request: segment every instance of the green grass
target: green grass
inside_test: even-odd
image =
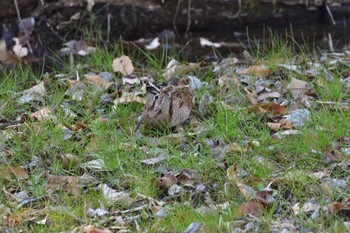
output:
[[[256,225],[259,232],[269,232],[269,225],[284,218],[289,219],[297,226],[314,231],[346,232],[343,219],[338,215],[321,213],[319,217],[313,220],[306,214],[294,215],[290,207],[299,202],[301,206],[308,202],[324,205],[329,202],[342,201],[349,197],[349,189],[336,187],[328,193],[321,188],[322,181],[308,176],[313,171],[327,171],[329,177],[346,180],[347,188],[350,180],[344,171],[330,169],[331,165],[326,162],[324,152],[328,150],[340,151],[344,146],[343,137],[349,137],[350,122],[349,118],[350,110],[339,108],[332,109],[321,103],[310,106],[311,120],[298,130],[301,134],[274,140],[266,122],[272,121],[269,116],[247,111],[250,105],[244,94],[243,86],[230,88],[227,94],[236,97],[231,104],[235,110],[226,108],[220,101],[226,100],[218,95],[218,86],[210,90],[209,85],[195,95],[196,107],[203,93],[211,93],[215,99],[208,117],[201,116],[196,110],[192,111],[206,130],[203,134],[188,134],[188,143],[178,145],[168,141],[159,147],[146,140],[138,140],[132,133],[143,105],[138,103],[120,104],[116,107],[111,103],[101,103],[100,96],[109,91],[99,90],[90,85],[86,90],[82,102],[65,95],[68,86],[54,74],[62,74],[67,79],[74,80],[77,71],[81,77],[90,71],[97,73],[106,71],[113,73],[111,65],[114,58],[124,53],[120,43],[111,53],[104,47],[84,58],[75,58],[73,65],[69,64],[46,76],[48,93],[40,103],[18,104],[18,93],[31,87],[45,78],[25,66],[2,70],[0,82],[0,120],[11,125],[0,130],[9,137],[0,136],[0,148],[11,152],[10,156],[1,155],[0,165],[3,170],[8,166],[26,166],[29,178],[22,180],[0,178],[1,187],[9,192],[26,191],[30,197],[46,196],[41,200],[18,208],[15,200],[7,195],[0,195],[0,225],[19,230],[38,232],[69,231],[77,227],[92,225],[102,228],[111,226],[106,217],[90,218],[86,213],[88,208],[96,209],[102,207],[118,216],[123,212],[137,206],[119,202],[111,204],[103,197],[101,190],[97,189],[98,184],[106,184],[118,192],[123,191],[128,192],[132,198],[140,198],[140,194],[153,200],[165,200],[164,209],[167,215],[158,219],[147,207],[138,212],[129,212],[122,214],[124,218],[138,216],[135,221],[131,221],[125,226],[132,232],[137,231],[136,220],[142,232],[182,232],[193,222],[201,222],[201,232],[231,232],[238,227],[242,228],[253,220],[237,215],[237,209],[245,200],[241,192],[227,176],[226,169],[234,164],[239,171],[240,182],[257,191],[268,185],[271,178],[280,178],[271,185],[276,192],[276,201],[266,206]],[[195,185],[201,183],[207,188],[204,193],[195,193],[194,188],[178,185],[188,190],[175,199],[157,188],[157,181],[164,173],[171,171],[176,174],[184,169],[194,170]],[[338,67],[339,70],[333,71],[334,81],[326,81],[322,75],[310,81],[315,90],[313,96],[320,101],[349,102],[349,93],[340,79],[345,67]],[[153,53],[133,51],[131,55],[139,77],[152,74],[158,82],[164,81],[161,76],[162,68],[175,56],[174,52]],[[277,69],[276,63],[290,58],[295,50],[289,44],[271,34],[272,41],[267,48],[256,42],[254,57],[259,64],[263,59],[272,69]],[[53,189],[47,188],[48,174],[59,177],[66,176],[77,177],[88,174],[96,179],[97,184],[92,182],[79,189],[79,194],[74,194],[74,187],[63,185]],[[44,121],[30,119],[23,122],[17,120],[25,113],[30,114],[44,107],[50,107],[56,119]],[[141,146],[151,149],[159,148],[170,156],[155,166],[144,165],[141,161],[154,156],[141,150]],[[240,149],[228,151],[223,159],[213,159],[208,141],[214,141],[221,145],[237,145]],[[80,164],[101,158],[105,165],[102,170],[80,168]],[[195,71],[195,75],[203,77],[203,81],[211,82],[219,77],[208,69]],[[171,131],[160,132],[141,127],[141,132],[148,137],[166,137]],[[63,163],[59,155],[74,154],[77,160],[67,164]],[[65,140],[62,125],[72,130],[72,137]],[[229,202],[229,206],[226,210],[214,209],[214,205]],[[67,116],[61,105],[67,105],[76,116]],[[192,121],[185,129],[185,134],[194,132],[195,126]],[[286,86],[292,77],[288,74],[283,79]],[[197,207],[207,207],[205,214],[199,213]],[[34,158],[40,158],[40,162],[31,167]],[[47,217],[46,225],[35,223]],[[80,131],[73,131],[79,124],[84,126]],[[104,123],[97,119],[102,116],[108,120]],[[345,156],[332,163],[346,161]],[[115,75],[112,80],[118,81],[121,76]],[[296,75],[295,77],[307,81],[306,77]],[[237,225],[237,220],[243,220],[242,226]]]

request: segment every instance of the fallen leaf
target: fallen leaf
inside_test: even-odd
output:
[[[258,102],[264,101],[268,99],[273,99],[278,98],[282,95],[278,92],[274,91],[272,92],[262,92],[258,94],[257,99]]]
[[[273,102],[262,102],[252,106],[248,109],[250,110],[258,113],[261,112],[269,112],[275,115],[278,115],[286,113],[286,109],[285,107]]]
[[[152,158],[141,160],[141,163],[149,165],[154,165],[161,162],[162,161],[169,158],[169,155],[167,154],[161,154],[157,156]]]
[[[55,116],[52,115],[52,111],[47,107],[45,107],[31,114],[31,117],[38,121],[43,121],[52,119],[56,119]]]
[[[256,96],[256,93],[255,92],[251,92],[246,88],[244,88],[244,90],[246,94],[246,96],[249,101],[252,105],[254,105],[258,104],[258,102],[255,96]]]
[[[21,103],[21,104],[30,102],[34,100],[39,101],[43,101],[43,99],[42,97],[46,95],[46,88],[44,83],[43,81],[28,89],[21,92],[22,96],[18,99],[18,102]]]
[[[271,190],[264,190],[262,191],[258,191],[256,194],[256,198],[260,201],[265,204],[271,204],[275,202],[275,198],[273,196],[273,192],[275,191]]]
[[[107,82],[101,77],[97,75],[87,75],[89,76],[85,76],[85,79],[88,83],[93,84],[99,87],[101,87],[105,90],[106,90],[114,83],[112,82]]]
[[[160,190],[164,191],[168,190],[171,186],[177,183],[178,181],[176,177],[173,173],[169,172],[162,177],[156,179],[156,185]]]
[[[200,64],[198,63],[189,63],[185,65],[180,64],[179,62],[174,59],[170,61],[162,75],[165,79],[167,81],[169,81],[172,77],[176,76],[176,75],[180,77],[185,75],[196,70],[196,69],[200,67]]]
[[[168,190],[172,185],[177,183],[177,181],[178,181],[176,177],[173,173],[169,172],[162,177],[156,179],[156,186],[161,190]]]
[[[237,210],[236,213],[238,216],[243,216],[250,215],[256,217],[257,217],[262,214],[264,210],[264,205],[259,201],[254,199],[247,202],[247,203],[245,202],[240,205]]]
[[[227,173],[228,179],[234,183],[246,200],[250,200],[255,194],[254,195],[254,190],[253,190],[248,186],[241,183],[238,177],[238,175],[235,169],[235,165],[233,165],[227,169]]]
[[[271,130],[276,132],[280,130],[282,125],[283,124],[279,122],[275,123],[271,122],[267,122],[267,125]]]
[[[222,46],[221,45],[220,43],[212,42],[205,38],[201,37],[199,38],[200,40],[200,44],[202,47],[206,46],[218,48]]]
[[[345,203],[338,202],[335,202],[331,203],[326,206],[326,210],[332,213],[337,214],[343,214],[345,216],[349,216],[350,212],[350,202],[343,202]]]
[[[265,65],[260,65],[262,66],[251,66],[245,69],[239,70],[237,73],[241,75],[251,75],[259,77],[263,77],[272,73],[272,71],[264,66]]]
[[[91,13],[94,5],[95,4],[95,0],[87,0],[87,4],[86,8],[89,13]]]
[[[4,169],[1,169],[0,173],[2,177],[9,181],[20,180],[26,179],[29,177],[27,171],[22,167],[18,167],[10,166]],[[15,180],[14,178],[15,176]]]
[[[90,169],[94,170],[101,171],[106,169],[106,166],[103,160],[101,159],[95,159],[97,160],[92,160],[88,162],[84,163],[80,165],[81,168]]]
[[[187,169],[185,169],[180,172],[181,173],[176,174],[176,177],[181,184],[188,185],[193,185],[195,181],[194,176],[194,172]]]
[[[60,176],[48,175],[48,180],[46,184],[46,187],[52,189],[52,190],[65,191],[70,191],[75,195],[79,195],[80,193],[79,182],[79,178],[74,176]]]
[[[117,192],[117,191],[109,187],[109,186],[105,184],[101,184],[98,186],[102,191],[103,196],[105,199],[110,205],[116,202],[119,204],[124,204],[128,205],[132,203],[132,198],[131,200],[130,194],[124,191]]]
[[[160,46],[159,37],[157,37],[153,39],[149,44],[145,45],[145,49],[149,50],[153,50],[159,47]]]
[[[79,159],[76,155],[70,154],[63,154],[61,153],[57,155],[57,159],[62,163],[62,167],[65,169],[73,168],[71,167],[76,164],[79,160]]]
[[[131,75],[134,69],[134,67],[131,60],[128,56],[122,55],[122,56],[115,59],[113,61],[112,67],[114,72],[121,72],[123,75],[128,76],[126,75]]]
[[[123,92],[122,96],[119,98],[114,100],[114,104],[117,105],[117,104],[134,103],[142,103],[142,104],[146,103],[146,101],[144,97],[141,97],[134,93],[129,93]]]
[[[200,223],[194,222],[192,222],[185,230],[185,231],[182,232],[184,233],[196,233],[200,226]]]
[[[91,225],[86,226],[84,228],[84,232],[87,233],[112,233],[112,231],[106,228],[101,229]]]
[[[17,57],[21,58],[27,56],[28,54],[28,50],[27,48],[22,46],[20,43],[18,38],[13,38],[14,42],[15,40],[15,45],[13,46],[13,50]]]
[[[293,77],[291,81],[286,88],[290,91],[294,99],[301,97],[307,91],[308,87],[308,83],[302,80],[297,79]]]

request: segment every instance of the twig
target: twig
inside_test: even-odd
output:
[[[110,25],[111,15],[109,12],[107,15],[107,41],[105,42],[109,43],[110,41]]]
[[[327,12],[333,25],[336,25],[336,23],[333,16],[327,3],[325,2],[324,2]]]
[[[185,35],[187,38],[189,30],[190,29],[191,21],[191,0],[188,0],[188,8],[187,12],[188,18],[186,30]]]
[[[334,50],[332,39],[331,33],[328,33],[328,41],[330,52],[332,52],[333,54]]]
[[[173,20],[173,27],[175,32],[179,37],[178,29],[177,31],[176,21],[179,10],[182,0],[178,0],[178,2],[175,13]]]
[[[16,10],[17,16],[19,20],[20,25],[21,25],[26,37],[29,39],[29,35],[26,29],[25,28],[21,18],[19,9],[17,0],[14,0],[14,2]],[[27,39],[26,44],[28,47],[30,53],[33,54],[33,51],[30,44],[28,40]]]
[[[240,16],[242,7],[241,2],[241,0],[239,0],[238,3],[239,10],[238,8],[238,10],[233,17],[234,18],[236,18]]]

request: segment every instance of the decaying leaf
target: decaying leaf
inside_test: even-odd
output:
[[[259,201],[253,199],[247,202],[242,203],[238,208],[236,214],[239,216],[245,216],[250,215],[256,217],[257,217],[263,213],[264,209],[264,205]]]
[[[157,156],[152,158],[141,160],[141,163],[149,165],[154,165],[159,163],[164,160],[169,158],[169,155],[167,154],[161,154]]]
[[[160,190],[165,191],[169,189],[170,187],[178,182],[178,180],[174,174],[170,172],[168,172],[162,177],[156,179],[156,185]]]
[[[112,67],[114,72],[121,72],[123,75],[127,76],[132,74],[134,69],[134,67],[131,60],[128,56],[122,55],[122,56],[115,59],[113,61]]]
[[[294,99],[296,99],[300,97],[305,94],[305,93],[308,89],[308,83],[302,80],[297,79],[293,77],[290,83],[286,88],[290,91]]]
[[[244,88],[244,90],[246,94],[246,96],[249,102],[253,105],[257,105],[258,103],[257,99],[256,98],[256,94],[255,92],[251,92],[246,88]]]
[[[262,102],[250,107],[249,110],[252,111],[259,113],[264,113],[268,112],[273,114],[276,115],[280,115],[286,113],[286,109],[285,107],[273,102]]]
[[[139,94],[141,93],[135,93],[123,92],[121,97],[114,100],[114,104],[116,105],[120,104],[133,103],[142,103],[142,104],[146,103],[146,99],[144,97],[140,97]]]
[[[159,37],[157,37],[153,39],[150,43],[145,45],[145,49],[149,50],[153,50],[159,47],[160,46]]]
[[[180,77],[184,75],[194,71],[201,66],[197,63],[188,63],[187,65],[183,65],[181,64],[177,61],[173,59],[174,60],[171,60],[165,69],[162,75],[167,81],[171,80],[172,77],[176,76],[176,75]]]
[[[85,226],[84,229],[84,233],[112,233],[112,231],[106,228],[98,228],[92,225],[87,225],[89,226]]]
[[[13,50],[17,57],[21,58],[27,56],[28,54],[28,49],[22,45],[20,43],[18,38],[13,38],[14,42],[15,40],[15,45],[13,46]]]
[[[46,186],[46,187],[51,189],[54,190],[62,190],[69,191],[73,194],[75,195],[79,195],[80,193],[79,182],[79,178],[74,176],[60,176],[48,175]]]
[[[21,180],[26,179],[29,177],[27,172],[23,167],[19,167],[9,166],[6,168],[2,168],[0,171],[1,176],[5,178],[6,180],[11,181]]]
[[[235,165],[233,165],[227,169],[227,175],[228,179],[234,183],[246,200],[250,200],[255,194],[253,190],[248,186],[241,183],[238,177],[238,175],[235,169]]]
[[[185,169],[180,172],[181,173],[176,174],[176,177],[181,184],[189,185],[193,185],[195,181],[194,175],[194,171],[188,170],[189,169]]]
[[[276,139],[281,139],[286,136],[295,135],[300,135],[301,133],[300,131],[296,130],[284,130],[286,131],[279,132],[274,134],[272,137]]]
[[[132,203],[132,199],[130,196],[130,194],[124,191],[117,192],[117,191],[111,188],[106,184],[101,184],[98,186],[102,191],[103,196],[107,202],[111,205],[116,202],[119,204],[124,204],[128,206],[129,205]]]
[[[238,71],[237,73],[243,75],[251,75],[259,77],[263,77],[272,73],[272,71],[264,66],[265,65],[260,65],[262,66],[251,66],[249,67]]]
[[[271,99],[276,99],[280,97],[282,95],[279,92],[275,91],[271,92],[262,92],[258,94],[257,99],[258,102],[265,101]]]
[[[27,103],[33,101],[39,101],[43,102],[43,98],[47,93],[45,85],[43,81],[36,85],[20,93],[21,95],[21,96],[18,100],[18,102],[22,104]]]
[[[197,232],[198,228],[199,230],[200,224],[201,223],[193,222],[192,222],[186,229],[183,233],[193,233]]]
[[[70,154],[63,154],[61,153],[57,155],[57,159],[62,163],[62,167],[65,169],[71,168],[74,165],[79,161],[79,159],[76,155]]]
[[[114,82],[110,82],[106,81],[101,77],[97,75],[87,75],[86,77],[85,75],[85,80],[89,83],[93,84],[104,89],[105,90],[107,90],[113,83]]]
[[[56,118],[52,113],[51,109],[47,107],[45,107],[31,114],[31,117],[38,121],[44,121],[52,119],[55,119],[56,121]]]
[[[205,38],[201,37],[200,38],[200,44],[202,47],[207,46],[218,48],[222,46],[221,45],[220,43],[212,42]]]
[[[81,56],[85,56],[92,52],[96,51],[96,48],[91,46],[88,46],[85,41],[77,40],[72,40],[63,44],[64,48],[60,49],[60,54],[64,55],[71,54],[77,54]],[[65,24],[69,23],[73,20],[77,20],[73,17],[74,16],[80,17],[80,13],[72,16],[72,18],[72,20],[66,22],[61,23],[59,26],[65,26]]]
[[[106,166],[103,160],[101,159],[95,159],[97,160],[92,160],[88,162],[84,163],[79,166],[82,168],[96,170],[101,171],[106,169]]]

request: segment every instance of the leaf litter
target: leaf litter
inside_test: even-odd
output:
[[[270,232],[296,232],[304,225],[300,219],[316,221],[336,216],[342,219],[345,228],[349,230],[349,152],[350,144],[347,135],[339,135],[317,150],[311,147],[296,155],[282,149],[294,141],[311,140],[320,144],[321,137],[334,130],[313,125],[313,120],[319,120],[316,112],[323,108],[332,111],[348,111],[344,107],[349,100],[345,97],[329,100],[325,96],[316,96],[317,88],[332,84],[335,79],[325,63],[312,63],[306,70],[296,64],[278,64],[272,68],[265,64],[254,65],[247,61],[232,57],[211,64],[195,63],[182,64],[173,58],[161,73],[166,83],[155,82],[154,74],[139,74],[129,56],[124,55],[116,58],[109,64],[115,73],[104,72],[83,74],[83,79],[66,77],[60,81],[63,101],[54,106],[50,101],[54,93],[48,84],[43,81],[16,93],[16,101],[19,106],[29,105],[33,107],[19,109],[17,119],[2,117],[11,124],[1,128],[2,172],[4,192],[4,207],[9,214],[16,211],[10,204],[14,199],[24,211],[18,222],[7,216],[7,228],[18,227],[25,222],[33,222],[29,212],[35,213],[46,205],[45,200],[54,201],[54,196],[60,196],[63,190],[68,198],[78,198],[88,193],[98,193],[98,204],[86,203],[84,216],[89,222],[83,221],[79,231],[90,232],[146,231],[150,227],[157,231],[175,208],[174,203],[186,204],[203,216],[209,214],[224,216],[231,212],[235,220],[223,219],[229,230],[237,232],[259,231],[265,213],[271,213],[273,219],[268,225]],[[144,127],[140,136],[131,133],[137,117],[134,112],[121,112],[125,107],[140,113],[149,88],[156,90],[172,82],[187,86],[194,92],[196,109],[182,132],[170,131],[160,134]],[[10,150],[17,138],[27,141],[34,135],[40,136],[51,123],[57,134],[44,137],[48,146],[36,151],[34,156],[26,156],[17,162],[15,151]],[[202,218],[197,219],[183,227],[184,232],[199,232],[207,227],[205,222],[196,222]],[[75,41],[65,44],[69,53],[82,55],[86,45]],[[219,111],[226,112],[224,134],[212,134],[214,128],[219,128]],[[308,155],[316,165],[305,172],[297,164],[299,159],[307,163]],[[262,122],[268,140],[259,137],[255,126],[257,119]],[[42,181],[42,195],[34,194],[32,177]],[[45,210],[46,216],[35,217],[36,224],[48,225],[52,216]],[[140,174],[134,174],[120,155],[125,152],[131,166],[140,166]],[[172,162],[189,159],[199,164],[190,168]],[[74,145],[74,150],[66,152],[64,147],[54,145],[59,141]],[[300,198],[294,188],[297,183],[307,189]],[[142,189],[132,188],[143,185],[154,190],[148,195],[142,195]],[[111,131],[103,135],[96,133],[97,127],[110,127]],[[229,114],[240,120],[236,128],[230,125]],[[304,128],[312,125],[309,133],[315,137],[304,138]],[[89,123],[83,116],[81,107],[88,109]],[[208,81],[201,73],[211,72],[215,75]],[[338,56],[329,58],[335,63],[342,63]],[[324,200],[320,201],[313,193],[322,193]],[[254,133],[250,135],[239,127],[246,127]],[[152,179],[145,179],[143,172],[151,173]],[[54,164],[62,169],[57,171],[50,169]],[[214,125],[210,125],[215,116],[217,121]],[[127,140],[120,138],[123,134],[127,135]],[[110,149],[116,145],[116,152]],[[325,106],[337,106],[332,109]],[[110,116],[104,116],[109,110]]]

